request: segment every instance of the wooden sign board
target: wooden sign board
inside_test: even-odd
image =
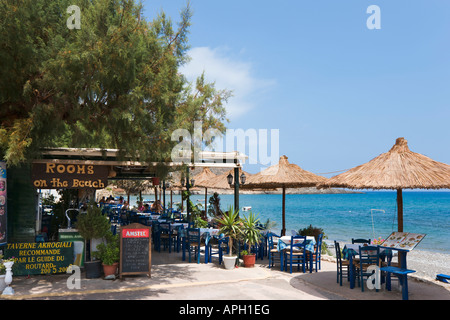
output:
[[[133,224],[122,226],[120,232],[120,255],[119,274],[120,278],[125,275],[147,274],[150,278],[151,274],[151,228],[147,226],[137,223],[133,223]]]
[[[8,243],[5,250],[5,258],[10,258],[14,257],[13,271],[14,275],[26,275],[47,274],[66,273],[67,268],[74,262],[73,242],[35,242],[33,243]]]
[[[394,232],[379,246],[390,248],[400,249],[409,251],[414,249],[423,239],[427,234],[421,234],[402,232]]]
[[[60,189],[64,188],[73,189],[84,189],[88,188],[97,189],[101,189],[106,188],[109,169],[108,166],[96,165],[74,164],[37,163],[32,164],[32,182],[34,187],[42,189]]]

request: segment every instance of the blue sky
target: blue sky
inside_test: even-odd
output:
[[[295,0],[274,1],[258,0],[190,0],[193,15],[189,38],[192,61],[183,69],[188,78],[198,76],[204,70],[208,81],[215,81],[218,89],[230,89],[234,94],[227,106],[230,122],[226,127],[234,129],[279,129],[279,154],[288,156],[290,161],[309,171],[320,174],[348,169],[366,162],[391,148],[397,137],[406,137],[412,151],[424,154],[438,161],[450,163],[450,1],[434,0],[421,1],[343,0],[309,1]],[[186,4],[186,0],[143,0],[145,15],[149,20],[162,10],[176,23],[179,19],[179,12]],[[379,6],[381,13],[381,30],[369,30],[365,24],[371,14],[365,13],[370,4]],[[260,165],[248,165],[243,168],[252,173],[259,171]],[[328,177],[335,174],[323,174]]]

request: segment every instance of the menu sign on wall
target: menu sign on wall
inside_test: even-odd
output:
[[[150,277],[151,263],[151,235],[150,228],[141,224],[134,223],[123,227],[122,227],[120,235],[120,261],[119,270],[120,276],[128,274],[148,274]]]
[[[0,245],[6,244],[7,240],[7,187],[6,164],[6,162],[0,161]]]
[[[34,163],[32,167],[32,182],[34,187],[42,189],[61,189],[65,188],[72,189],[83,189],[87,188],[98,189],[104,189],[107,185],[107,179],[109,170],[107,166],[96,165],[76,164],[41,163]]]

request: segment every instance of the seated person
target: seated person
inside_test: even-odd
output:
[[[143,212],[145,208],[142,202],[143,201],[139,201],[138,204],[138,208],[136,209],[140,212]]]
[[[159,204],[159,200],[158,200],[154,202],[151,207],[151,211],[154,212],[161,213],[162,211],[162,207],[160,203]]]
[[[129,210],[129,205],[127,201],[124,201],[124,203],[121,209],[122,211],[126,211]]]
[[[144,208],[143,212],[146,213],[150,213],[151,211],[149,205],[150,204],[144,204]]]
[[[99,204],[102,205],[106,203],[106,201],[105,196],[104,196],[100,199]]]

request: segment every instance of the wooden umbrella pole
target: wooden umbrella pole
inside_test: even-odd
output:
[[[206,186],[205,189],[205,203],[204,208],[205,212],[205,216],[207,219],[207,192],[208,188]]]
[[[402,189],[397,189],[397,198],[398,216],[398,232],[403,232],[403,204]]]
[[[282,226],[281,235],[284,236],[285,236],[286,232],[285,223],[285,186],[283,186],[282,189]]]

